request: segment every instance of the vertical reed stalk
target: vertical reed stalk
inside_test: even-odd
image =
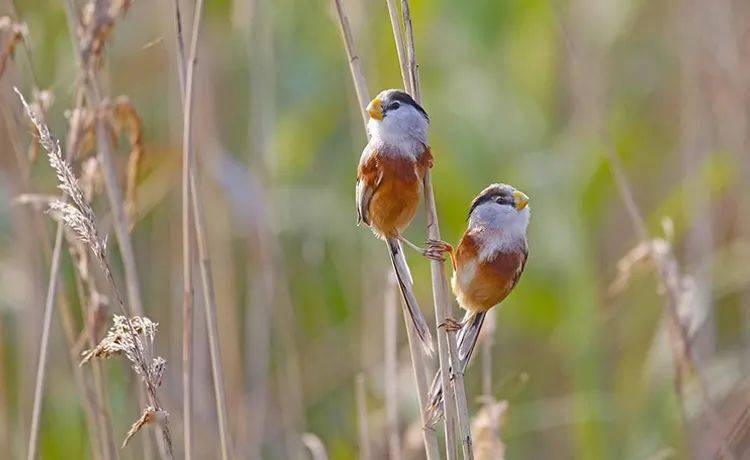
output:
[[[175,8],[177,31],[179,71],[183,104],[183,161],[187,162],[188,183],[183,185],[183,191],[189,191],[185,204],[192,205],[192,221],[187,221],[187,230],[194,229],[197,242],[208,337],[216,406],[219,428],[222,459],[227,460],[230,456],[230,445],[222,366],[218,338],[215,294],[202,205],[195,173],[195,161],[192,145],[192,106],[193,84],[197,51],[203,7],[203,0],[197,0],[194,13],[189,59],[186,63],[179,0],[175,0]],[[191,424],[185,419],[185,437],[191,432]],[[190,443],[186,438],[185,444],[187,450]]]
[[[449,362],[458,364],[458,359],[455,332],[448,332],[442,326],[449,317],[449,301],[447,295],[448,289],[442,262],[431,260],[431,272],[434,308],[438,332],[438,346],[441,378],[444,394],[446,441],[448,458],[452,457],[455,443],[452,425],[455,419],[458,423],[458,427],[461,434],[461,444],[464,458],[470,460],[473,456],[470,423],[462,373],[457,365],[449,366]],[[403,82],[417,102],[421,103],[421,88],[416,58],[412,23],[408,0],[401,0],[404,30],[403,35],[407,53],[407,62],[400,64],[408,69],[409,79]],[[430,173],[428,170],[423,183],[428,239],[441,240],[437,214]],[[394,35],[397,44],[402,39]],[[453,369],[453,376],[450,375],[449,369]]]
[[[227,460],[230,456],[231,445],[228,424],[222,365],[219,346],[215,294],[210,258],[208,254],[208,246],[203,215],[202,203],[199,197],[194,171],[191,171],[191,184],[194,224],[195,225],[199,256],[202,285],[204,300],[213,381],[221,445],[222,459]]]
[[[419,339],[416,335],[412,321],[407,317],[408,313],[404,311],[407,334],[419,401],[426,455],[428,460],[439,459],[440,457],[436,433],[429,427],[426,415],[428,386],[425,373],[424,355],[419,343]],[[365,108],[369,100],[366,82],[359,57],[356,52],[348,18],[343,8],[342,0],[333,0],[337,11],[343,40],[356,93],[363,119],[365,130],[368,118]]]
[[[58,223],[54,247],[50,269],[50,274],[45,305],[42,334],[37,369],[32,416],[29,438],[27,456],[27,460],[35,460],[37,457],[37,451],[41,409],[48,354],[49,335],[54,301],[56,295],[63,237],[63,228],[62,223]]]
[[[180,49],[180,55],[183,59],[180,63],[180,72],[184,86],[182,90],[183,111],[182,164],[182,228],[183,240],[182,244],[183,266],[183,352],[182,356],[183,362],[182,376],[183,390],[183,421],[184,453],[186,460],[190,460],[192,456],[192,382],[193,354],[193,309],[192,246],[191,195],[190,191],[193,160],[192,130],[193,88],[196,46],[200,28],[200,18],[203,2],[198,0],[194,13],[193,31],[190,52],[190,59],[185,63],[184,58],[184,50]],[[180,37],[180,46],[185,44]],[[177,30],[181,32],[181,24]]]
[[[393,273],[389,270],[386,282],[384,309],[384,370],[385,404],[386,419],[385,428],[388,444],[389,460],[400,460],[401,456],[400,434],[398,422],[398,366],[397,301],[397,282]]]

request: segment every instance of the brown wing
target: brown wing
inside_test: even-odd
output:
[[[355,191],[355,197],[357,213],[357,224],[363,222],[367,225],[370,225],[369,212],[369,205],[373,195],[382,180],[382,174],[378,165],[378,157],[377,152],[373,151],[368,145],[365,149],[360,160],[357,172]]]

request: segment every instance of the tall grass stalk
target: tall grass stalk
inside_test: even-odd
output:
[[[401,448],[398,418],[398,326],[397,281],[393,273],[389,271],[386,278],[386,284],[384,304],[384,367],[385,411],[386,415],[385,428],[388,444],[389,460],[401,460]]]
[[[179,71],[182,76],[181,81],[185,85],[182,89],[183,114],[182,159],[182,224],[183,308],[182,353],[183,365],[182,373],[183,393],[183,425],[184,453],[186,460],[190,460],[192,456],[192,414],[193,325],[192,235],[194,227],[191,217],[191,179],[193,163],[192,126],[193,93],[194,71],[196,62],[195,49],[200,29],[200,20],[203,4],[202,0],[198,0],[194,10],[194,16],[193,29],[190,52],[190,58],[186,63],[184,51],[184,41],[181,36],[182,26],[178,25],[179,54],[182,58]],[[176,11],[179,11],[179,0],[175,0],[176,6]]]
[[[192,109],[193,85],[203,6],[203,0],[197,0],[194,12],[189,58],[186,63],[179,0],[175,0],[175,15],[177,30],[179,72],[183,105],[183,160],[188,182],[183,185],[183,192],[189,191],[185,203],[192,206],[192,222],[188,222],[182,230],[194,229],[197,242],[208,337],[216,406],[219,428],[222,459],[227,460],[230,456],[230,443],[223,374],[218,338],[215,294],[202,205],[195,173],[195,161],[192,144]],[[191,422],[185,421],[185,438],[191,433]],[[190,442],[186,438],[185,445],[188,450]]]
[[[426,413],[428,385],[425,372],[424,353],[421,347],[412,322],[408,316],[408,312],[404,311],[408,341],[419,401],[426,455],[428,460],[440,459],[437,437],[435,431],[429,426]],[[365,108],[369,100],[369,96],[360,58],[356,51],[348,17],[343,7],[342,0],[334,0],[334,5],[337,11],[343,41],[357,98],[363,119],[365,132],[368,118]]]
[[[63,228],[62,223],[58,223],[52,258],[43,320],[42,333],[38,360],[34,394],[34,399],[28,445],[27,454],[27,460],[35,460],[37,457],[38,437],[39,433],[41,409],[47,363],[49,338],[52,314],[57,288],[63,237]]]
[[[457,421],[461,437],[461,443],[464,459],[473,459],[469,414],[462,374],[457,365],[450,366],[450,363],[458,363],[458,358],[455,331],[448,331],[444,326],[449,318],[449,306],[448,289],[442,262],[432,260],[430,264],[435,316],[438,332],[438,345],[441,379],[444,391],[446,446],[448,458],[453,458],[453,450],[457,447],[454,440],[453,421]],[[404,85],[417,102],[421,104],[421,87],[415,49],[413,30],[408,0],[402,0],[401,5],[404,30],[394,27],[394,39],[397,45],[403,40],[406,50],[406,62],[403,62],[403,53],[399,54],[402,68],[408,69],[408,79],[404,79]],[[430,171],[424,177],[423,187],[427,220],[427,237],[432,240],[441,240]],[[453,369],[452,376],[449,369]],[[395,0],[386,0],[391,3]]]

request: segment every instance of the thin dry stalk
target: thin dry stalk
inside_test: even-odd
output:
[[[191,185],[194,221],[198,246],[202,284],[210,354],[216,405],[221,443],[222,459],[227,460],[230,456],[231,442],[229,436],[229,429],[228,424],[222,365],[219,346],[215,294],[210,259],[208,255],[207,239],[203,217],[202,203],[197,193],[197,187],[194,170],[191,174]]]
[[[468,407],[463,380],[463,373],[458,365],[448,367],[450,363],[458,364],[458,358],[455,331],[448,332],[444,326],[449,317],[448,289],[442,262],[431,260],[431,273],[434,309],[438,332],[438,344],[441,379],[444,391],[445,421],[447,452],[448,458],[451,458],[455,443],[451,420],[457,420],[461,436],[461,443],[464,459],[473,459],[472,445]],[[415,51],[413,29],[408,0],[401,1],[404,29],[404,38],[408,59],[406,66],[409,72],[409,80],[404,82],[417,102],[421,104],[421,89]],[[437,214],[430,172],[428,171],[424,178],[424,195],[428,238],[432,240],[441,240]],[[400,40],[399,36],[394,36],[396,42]],[[449,369],[454,369],[451,377]],[[456,407],[452,407],[454,399]]]
[[[184,455],[187,460],[192,459],[192,378],[193,356],[193,296],[192,263],[192,230],[190,197],[190,180],[193,161],[192,140],[192,128],[193,90],[196,45],[201,23],[197,22],[193,27],[193,42],[191,42],[190,57],[185,72],[185,84],[183,102],[183,127],[182,148],[183,152],[182,169],[182,226],[183,242],[182,246],[183,282],[183,329],[182,358],[183,362],[182,377],[183,387]],[[202,1],[198,0],[195,10],[195,16],[199,21],[202,8]]]
[[[388,442],[389,460],[400,460],[401,456],[400,433],[398,423],[398,342],[397,326],[398,320],[397,313],[397,281],[393,273],[389,271],[387,278],[387,286],[385,290],[384,315],[384,353],[385,357],[384,370],[385,401],[386,423],[385,429]]]
[[[37,457],[37,452],[41,410],[42,398],[46,373],[46,367],[48,355],[48,348],[52,311],[57,289],[61,250],[62,250],[63,230],[62,224],[58,224],[50,271],[44,314],[42,333],[38,362],[34,394],[34,399],[28,447],[27,460],[35,460]]]
[[[403,40],[403,35],[401,32],[401,20],[396,0],[386,0],[392,31],[395,41],[396,48],[400,69],[402,80],[405,82],[409,81],[409,75],[406,63],[407,61],[405,48]]]
[[[440,459],[436,432],[429,426],[426,413],[428,385],[425,372],[424,355],[412,323],[408,316],[408,312],[404,310],[405,320],[410,352],[420,406],[420,416],[423,426],[423,435],[427,460]],[[356,52],[347,15],[340,0],[334,0],[338,15],[339,22],[342,30],[342,36],[357,97],[362,113],[365,131],[368,119],[365,108],[369,100],[366,82],[359,57]]]
[[[334,0],[338,15],[343,39],[356,94],[363,121],[366,127],[369,117],[366,111],[366,107],[369,101],[369,95],[362,65],[361,59],[356,51],[349,21],[342,4],[342,0]]]
[[[185,84],[181,92],[183,99],[183,173],[187,173],[188,182],[183,184],[183,192],[190,191],[187,196],[183,195],[184,204],[192,203],[192,227],[195,231],[197,240],[205,310],[216,405],[219,427],[222,458],[229,459],[231,443],[229,437],[223,374],[219,346],[215,295],[202,206],[194,169],[194,157],[191,144],[193,80],[197,61],[197,51],[203,7],[203,0],[198,0],[195,8],[189,60],[185,63],[185,53],[179,2],[175,0],[175,16],[177,23],[177,31],[179,70],[180,82]],[[187,452],[189,448],[190,421],[186,414],[185,430],[185,447]],[[190,223],[183,222],[183,230],[191,231]],[[185,269],[191,264],[189,258]]]
[[[369,432],[368,417],[367,410],[366,397],[365,378],[363,374],[359,374],[356,379],[356,396],[358,417],[359,439],[359,458],[362,460],[371,460],[371,444]]]
[[[430,422],[427,410],[429,403],[429,384],[427,380],[426,367],[420,341],[414,326],[405,308],[402,309],[406,325],[408,345],[412,359],[412,367],[415,379],[417,389],[420,412],[421,429],[427,460],[440,459],[439,447],[436,433]]]

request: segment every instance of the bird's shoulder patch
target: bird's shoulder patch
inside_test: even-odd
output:
[[[434,163],[434,158],[431,152],[431,148],[426,144],[423,152],[417,156],[417,164],[421,171],[422,177],[425,173],[425,172],[433,167]]]

